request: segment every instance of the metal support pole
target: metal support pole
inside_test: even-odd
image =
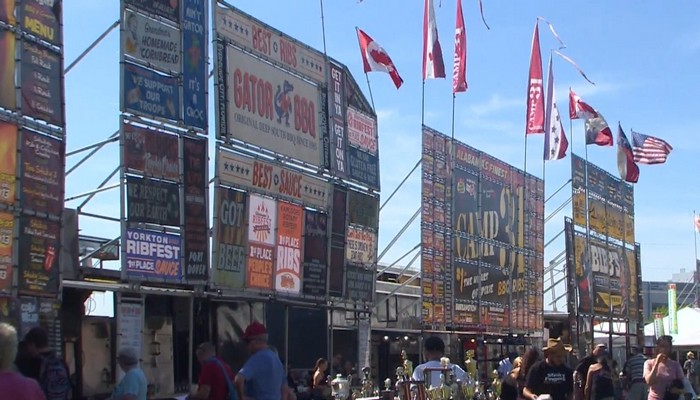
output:
[[[85,147],[74,150],[66,153],[66,157],[69,157],[94,148],[99,147],[101,148],[104,145],[118,140],[117,136],[113,135],[103,141],[92,144]]]
[[[545,200],[545,204],[552,198],[562,190],[570,183],[572,182],[572,179],[570,178],[558,189],[553,193]]]
[[[194,360],[193,356],[195,348],[194,339],[194,296],[190,296],[190,307],[189,330],[189,334],[188,369],[188,382],[190,385],[194,383],[193,378],[193,366]]]
[[[87,49],[82,52],[73,62],[66,67],[64,71],[64,75],[67,75],[74,66],[76,65],[91,51],[113,30],[120,25],[120,19],[118,19],[104,32],[91,44],[89,45]]]
[[[411,253],[420,247],[420,243],[405,253],[398,259],[386,267],[382,269],[377,272],[377,277],[381,276],[381,275],[389,269],[397,264]]]
[[[405,225],[402,228],[377,258],[378,263],[383,257],[403,234],[419,215],[421,211],[421,206],[418,209]]]
[[[400,183],[388,197],[385,201],[380,207],[379,210],[381,211],[383,208],[393,197],[404,184],[417,168],[420,166],[422,159],[419,159],[419,160],[411,170],[404,178]]]
[[[391,296],[395,294],[405,286],[409,283],[413,281],[416,277],[420,276],[421,272],[420,271],[413,275],[407,280],[395,288],[381,300],[377,301],[372,307],[375,308],[380,304],[388,300]],[[402,273],[406,271],[417,259],[420,255],[420,251],[411,259],[402,272]]]
[[[108,186],[106,186],[96,189],[80,194],[70,197],[66,197],[65,200],[66,202],[70,201],[91,195],[92,195],[119,187],[119,183]]]
[[[69,169],[66,172],[66,177],[69,175],[98,151],[108,143],[104,142],[95,148],[88,154],[78,162]],[[110,139],[117,138],[118,138],[119,134],[119,130],[118,129],[115,133],[110,136]]]
[[[121,170],[120,166],[118,166],[113,172],[108,175],[106,179],[102,181],[100,185],[96,188],[99,189],[105,186],[110,179],[112,179],[115,174]],[[94,197],[96,193],[91,193],[86,200],[77,207],[78,212]]]

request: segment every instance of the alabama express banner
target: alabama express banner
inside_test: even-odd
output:
[[[125,234],[125,269],[127,276],[145,278],[181,281],[182,277],[182,270],[181,257],[182,245],[181,238],[176,235],[138,229],[127,228]]]
[[[274,257],[276,237],[277,213],[277,201],[257,195],[249,195],[248,232],[248,251],[246,277],[246,287],[251,288],[265,290],[273,290]]]
[[[242,289],[245,285],[246,265],[246,254],[247,244],[246,240],[248,213],[246,208],[247,200],[247,193],[221,187],[215,187],[215,201],[214,205],[215,225],[213,242],[214,248],[214,256],[211,283],[218,288]]]
[[[541,310],[530,313],[523,310],[529,305],[542,306],[536,299],[541,288],[543,265],[543,218],[543,183],[532,175],[525,175],[514,167],[459,142],[451,143],[449,138],[426,127],[423,131],[423,204],[422,217],[423,271],[433,280],[441,280],[440,262],[446,266],[454,265],[455,269],[446,275],[453,286],[448,289],[454,291],[454,326],[467,326],[478,323],[496,328],[534,329],[533,323],[541,326]],[[441,295],[440,285],[433,282],[423,282],[424,319],[430,313],[425,311],[427,300]],[[455,239],[449,241],[454,247],[455,260],[443,260],[440,255],[445,235],[452,233]],[[455,153],[455,169],[449,168],[450,150]],[[450,209],[448,198],[454,192],[454,210]],[[447,233],[441,232],[443,223],[448,225]],[[512,295],[512,308],[508,305]],[[452,185],[452,190],[442,189]],[[481,305],[481,316],[477,313]]]

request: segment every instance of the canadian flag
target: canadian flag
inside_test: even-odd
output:
[[[387,52],[373,39],[363,31],[361,29],[357,29],[359,43],[363,60],[364,68],[364,73],[375,71],[385,72],[389,74],[397,89],[402,85],[403,81],[398,72],[393,62]]]
[[[530,65],[528,82],[527,99],[526,128],[525,135],[544,133],[545,112],[544,107],[544,96],[542,62],[541,57],[539,38],[538,24],[536,22],[532,44]]]
[[[432,0],[425,0],[424,13],[423,36],[423,80],[439,78],[445,78],[445,69],[441,47],[439,42],[433,2]]]
[[[462,9],[461,0],[457,0],[457,13],[456,20],[454,60],[453,73],[453,94],[459,92],[466,92],[468,87],[466,77],[467,49],[467,40],[463,14]]]
[[[585,119],[598,117],[597,112],[591,106],[586,103],[570,88],[569,97],[569,114],[570,119],[578,119],[583,118]]]

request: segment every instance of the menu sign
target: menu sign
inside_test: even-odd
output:
[[[17,151],[18,131],[16,125],[0,121],[0,202],[8,204],[14,204],[15,200],[15,184],[17,172]]]
[[[62,46],[62,0],[20,0],[21,16],[20,20],[22,29],[40,39],[48,42],[56,46]]]
[[[61,55],[29,41],[22,41],[22,50],[21,87],[22,113],[31,117],[44,120],[52,124],[62,126],[64,122],[63,107],[63,93]]]
[[[60,223],[33,217],[20,217],[19,249],[18,253],[19,267],[18,288],[21,293],[43,296],[54,296],[58,293],[59,281],[59,272],[58,259],[60,232]]]
[[[185,275],[188,280],[206,280],[207,276],[208,256],[208,220],[206,190],[206,169],[208,160],[207,153],[207,141],[194,139],[186,137],[183,142],[184,171],[183,169],[185,191],[184,208],[184,247]]]
[[[349,300],[371,302],[373,298],[374,290],[375,272],[371,269],[366,269],[361,267],[351,266],[346,266],[346,296]]]
[[[64,143],[57,139],[29,131],[24,129],[21,134],[22,164],[22,174],[20,196],[23,206],[32,210],[57,215],[61,215],[64,204],[63,197],[64,186],[63,165]]]

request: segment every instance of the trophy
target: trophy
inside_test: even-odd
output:
[[[374,384],[370,376],[370,368],[365,366],[362,370],[363,375],[362,384],[362,388],[360,392],[360,397],[373,397],[375,393]]]
[[[462,383],[462,391],[466,399],[471,400],[476,393],[477,389],[477,366],[476,360],[472,359],[474,355],[473,350],[468,350],[466,353],[465,363],[466,373],[466,381]]]
[[[401,358],[403,362],[403,368],[405,375],[407,377],[407,381],[411,379],[413,374],[413,364],[409,359],[406,351],[402,350],[401,354]]]
[[[345,400],[349,397],[350,393],[350,380],[344,377],[340,374],[338,374],[335,379],[331,380],[332,395],[335,400]]]
[[[498,371],[497,370],[493,370],[491,375],[492,375],[493,380],[492,381],[491,390],[493,394],[493,398],[496,399],[500,397],[501,391],[502,380],[499,377]]]
[[[392,383],[390,378],[386,378],[388,379],[385,379],[384,384],[385,387],[381,394],[380,398],[384,400],[394,400],[394,392],[391,388],[391,383]]]
[[[405,370],[403,366],[396,367],[396,381],[395,388],[397,393],[400,400],[411,400],[410,385],[410,377],[408,377]]]

